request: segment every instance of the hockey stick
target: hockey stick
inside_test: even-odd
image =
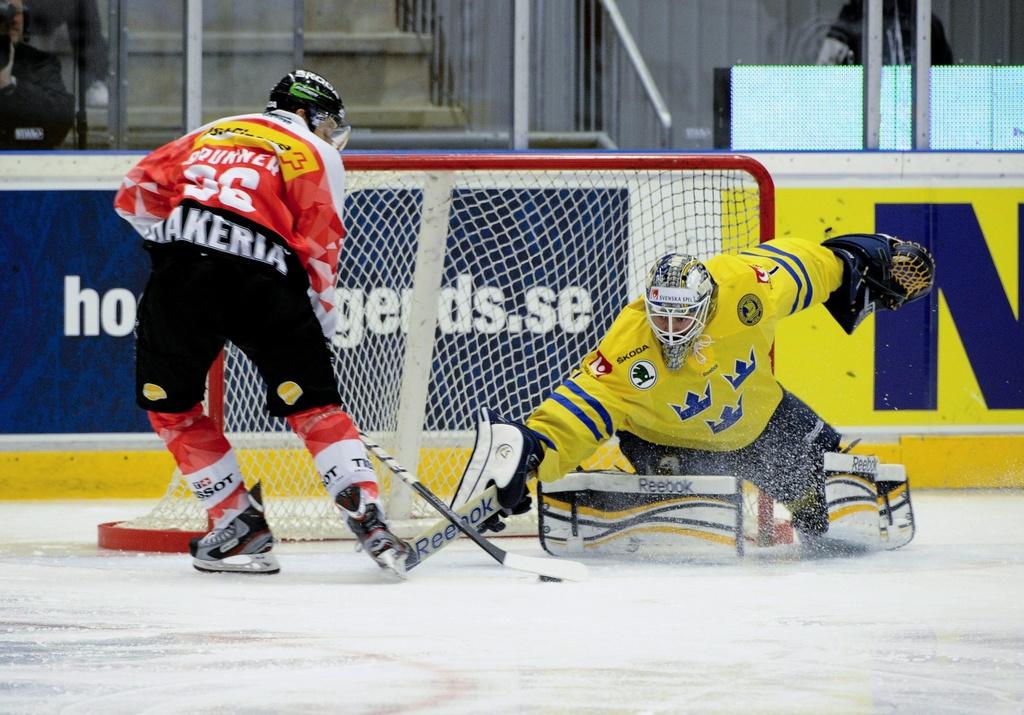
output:
[[[413,551],[407,559],[407,570],[417,566],[455,540],[461,535],[461,531],[446,518],[441,518],[407,542]],[[499,506],[497,502],[496,487],[492,486],[471,498],[468,502],[453,510],[466,525],[478,531],[480,526],[488,519],[498,513]]]
[[[415,476],[399,464],[385,451],[364,433],[359,431],[360,438],[371,453],[453,525],[503,566],[516,570],[537,574],[543,578],[576,581],[587,580],[587,569],[584,564],[568,560],[532,557],[509,553],[492,543],[477,532],[469,522],[454,512]]]

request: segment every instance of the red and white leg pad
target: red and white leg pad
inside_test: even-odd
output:
[[[150,423],[171,452],[183,476],[216,525],[233,518],[250,505],[236,455],[222,432],[210,418],[203,413],[200,404],[188,411],[181,413],[148,412]]]
[[[350,486],[357,485],[361,490],[364,503],[368,501],[379,502],[379,488],[376,475],[364,446],[350,417],[337,406],[315,408],[289,416],[287,420],[292,428],[303,440],[314,461],[325,487],[333,499]]]

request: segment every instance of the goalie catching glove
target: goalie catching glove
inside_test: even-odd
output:
[[[500,512],[481,524],[478,530],[500,532],[506,527],[501,518],[528,512],[532,503],[527,488],[527,482],[535,473],[544,456],[543,447],[535,434],[521,424],[507,420],[487,409],[481,409],[473,453],[461,479],[450,507],[456,509],[492,484],[496,486]]]
[[[906,303],[919,299],[930,292],[935,280],[935,260],[928,250],[919,244],[901,240],[885,234],[848,234],[823,241],[822,245],[833,251],[844,263],[843,283],[827,299],[825,306],[844,330],[850,335],[863,319],[877,310],[896,310]]]

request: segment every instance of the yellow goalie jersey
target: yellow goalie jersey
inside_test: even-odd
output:
[[[603,442],[622,429],[654,444],[715,451],[732,451],[748,445],[760,435],[782,398],[782,389],[773,375],[770,356],[777,320],[825,301],[841,282],[844,264],[828,249],[808,240],[787,238],[767,242],[736,255],[717,255],[704,263],[718,286],[717,308],[702,336],[698,337],[680,369],[670,371],[663,360],[661,346],[648,323],[642,296],[622,310],[597,348],[531,415],[526,424],[544,443],[547,449],[537,477],[544,481],[554,480],[573,470]]]

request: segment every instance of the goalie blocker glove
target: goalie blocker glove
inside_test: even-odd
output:
[[[479,526],[479,532],[500,532],[506,527],[501,518],[528,512],[532,504],[527,488],[528,480],[534,475],[544,456],[544,449],[538,437],[522,424],[503,418],[493,411],[482,409],[477,427],[477,436],[474,451],[461,480],[452,504],[453,508],[467,501],[471,497],[493,484],[496,488],[500,511]]]
[[[496,485],[498,502],[501,507],[500,513],[490,518],[481,525],[481,532],[492,531],[496,533],[505,529],[502,518],[526,513],[531,509],[532,501],[527,488],[528,480],[535,474],[544,456],[544,448],[535,434],[523,425],[503,418],[491,410],[490,417],[493,434],[502,440],[496,440],[492,452],[493,478],[487,483]]]
[[[931,291],[935,277],[935,261],[930,252],[919,244],[883,234],[847,234],[823,241],[822,245],[833,251],[844,263],[843,283],[825,300],[825,306],[848,335],[869,315],[877,310],[896,310],[905,304],[926,296]]]

